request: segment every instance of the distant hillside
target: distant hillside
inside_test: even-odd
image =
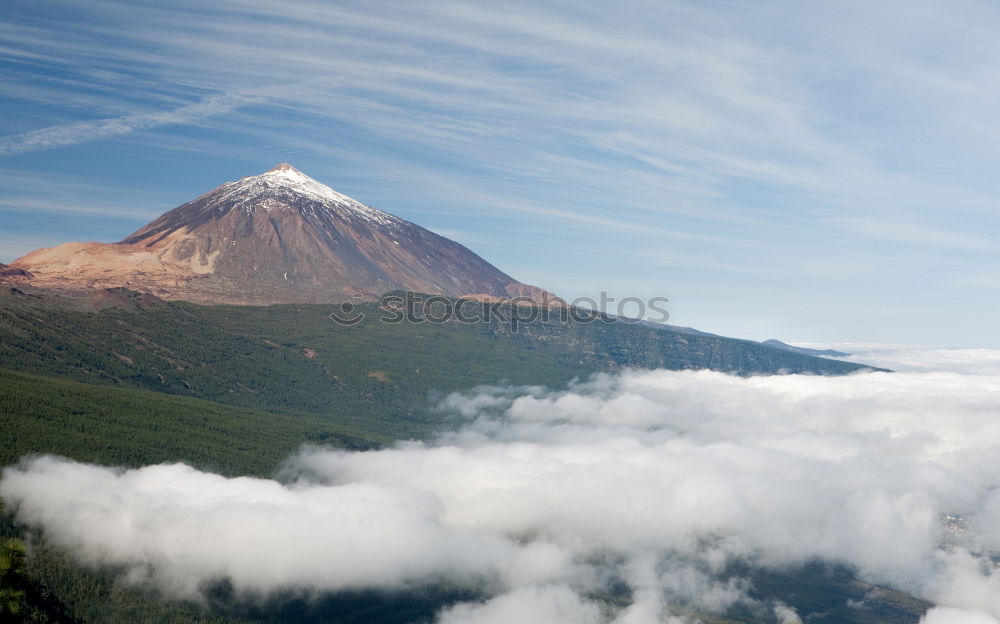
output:
[[[775,339],[769,339],[762,342],[761,344],[771,347],[802,354],[819,357],[846,357],[852,354],[831,349],[814,349],[794,346]]]
[[[758,343],[766,346],[804,355],[819,357],[827,357],[831,358],[846,357],[852,354],[830,349],[815,349],[793,346],[776,339],[769,339]],[[693,335],[711,337],[722,337],[724,336],[703,331],[688,327],[655,323],[647,321],[639,321],[643,325],[669,331]]]

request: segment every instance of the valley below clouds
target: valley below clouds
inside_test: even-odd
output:
[[[865,582],[897,589],[937,605],[924,616],[924,624],[997,623],[1000,612],[1000,379],[1000,352],[854,345],[855,358],[897,370],[836,377],[797,375],[740,377],[709,371],[634,371],[599,375],[561,388],[490,386],[446,396],[438,408],[454,414],[457,427],[430,440],[402,442],[386,449],[352,452],[316,446],[302,448],[272,479],[228,478],[176,463],[131,469],[87,465],[52,456],[31,457],[3,471],[0,494],[21,521],[84,564],[120,568],[124,582],[156,589],[172,597],[201,600],[206,587],[225,578],[236,594],[255,601],[277,592],[401,591],[446,588],[479,598],[453,602],[437,611],[438,624],[483,624],[505,622],[634,624],[695,621],[693,613],[724,613],[736,607],[780,623],[801,621],[790,605],[755,597],[746,569],[783,570],[818,560],[846,566]]]

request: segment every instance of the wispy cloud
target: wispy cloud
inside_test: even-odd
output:
[[[193,123],[209,117],[226,113],[260,100],[258,98],[236,95],[210,96],[199,102],[167,111],[133,114],[112,118],[77,122],[49,127],[0,138],[0,155],[9,155],[77,144],[109,137],[127,134],[136,130],[157,128],[162,126]]]
[[[424,5],[418,10],[394,3],[324,5],[302,1],[277,8],[263,3],[219,4],[211,8],[189,7],[189,13],[105,3],[101,11],[126,25],[144,23],[137,31],[167,54],[153,55],[138,41],[133,41],[145,76],[157,76],[163,85],[176,84],[181,91],[223,89],[232,94],[278,78],[326,81],[310,88],[287,89],[268,103],[275,108],[348,124],[392,141],[460,159],[483,172],[518,163],[579,199],[580,172],[559,157],[587,153],[585,161],[609,165],[616,183],[631,181],[626,199],[655,213],[692,202],[711,220],[710,198],[723,198],[734,181],[794,189],[811,197],[810,214],[832,205],[853,213],[874,202],[920,207],[945,196],[950,206],[991,205],[988,197],[882,167],[879,154],[854,136],[828,130],[835,110],[820,108],[808,79],[806,62],[818,57],[810,45],[777,39],[763,44],[761,18],[734,32],[729,26],[735,15],[676,2],[652,8],[641,3],[625,4],[620,16],[564,11],[553,5],[523,5],[518,11],[440,1]],[[241,106],[236,96],[219,96],[162,113],[142,113],[30,132],[0,140],[0,153],[49,148],[149,127],[197,121]],[[78,37],[63,43],[34,28],[23,44],[72,53],[82,45]],[[123,59],[89,50],[96,64],[120,72]],[[620,188],[597,178],[588,186],[607,197],[621,196]],[[816,27],[808,16],[794,12],[787,17],[805,32]],[[903,70],[877,65],[882,56],[861,77]],[[968,80],[955,79],[949,89],[956,93],[968,88]],[[116,28],[122,40],[132,43],[131,28]],[[259,124],[246,124],[242,132],[253,136]],[[928,68],[911,62],[906,72],[915,73]],[[670,192],[670,202],[649,201]],[[108,27],[90,26],[104,36]],[[293,144],[301,133],[284,138]]]

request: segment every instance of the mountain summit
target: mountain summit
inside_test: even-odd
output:
[[[282,303],[338,302],[362,296],[369,298],[397,289],[453,296],[555,298],[541,289],[519,283],[465,247],[417,225],[361,203],[314,180],[284,162],[264,173],[230,182],[168,212],[118,243],[66,243],[53,248],[37,250],[13,262],[9,267],[29,272],[34,285],[68,289],[121,287],[150,292],[164,298],[197,302],[255,305]]]

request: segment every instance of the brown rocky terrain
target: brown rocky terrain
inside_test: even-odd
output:
[[[329,188],[284,163],[267,172],[226,184],[168,212],[118,243],[67,243],[51,248],[37,250],[0,269],[37,287],[69,290],[123,288],[151,293],[164,299],[223,304],[264,305],[279,303],[322,303],[371,298],[396,289],[451,296],[532,297],[542,301],[557,300],[551,293],[516,281],[465,247],[417,225],[368,206]]]

